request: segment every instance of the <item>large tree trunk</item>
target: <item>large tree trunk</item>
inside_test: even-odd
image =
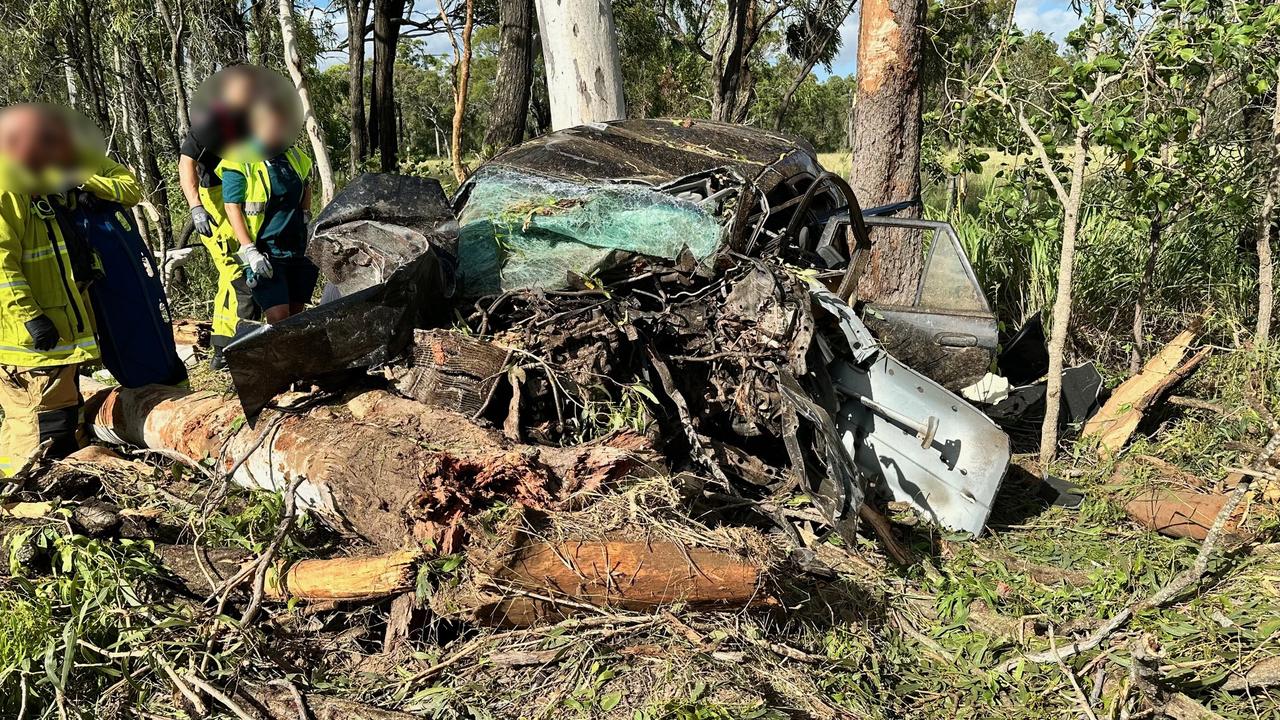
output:
[[[88,402],[87,416],[97,436],[105,440],[174,451],[200,462],[214,458],[216,472],[232,472],[231,479],[240,486],[282,491],[298,476],[306,478],[297,489],[299,500],[332,529],[354,535],[388,552],[405,548],[412,542],[432,544],[443,554],[456,551],[463,519],[500,501],[550,510],[578,492],[599,492],[600,486],[625,476],[638,466],[630,450],[603,444],[561,448],[511,444],[495,432],[478,427],[462,415],[377,392],[361,395],[341,407],[327,407],[308,414],[264,412],[255,428],[245,425],[238,401],[213,393],[153,385],[135,389],[101,389]]]
[[[350,172],[353,177],[359,173],[367,154],[366,135],[366,118],[364,106],[364,75],[365,55],[364,40],[370,0],[347,0],[346,5],[348,28],[349,97],[348,114],[350,124],[349,151]]]
[[[553,130],[589,123],[625,118],[622,74],[611,0],[537,0],[539,28],[545,64]]]
[[[489,123],[484,140],[486,150],[501,150],[523,142],[531,96],[532,74],[532,42],[533,0],[499,0],[499,32],[498,65],[489,117]]]
[[[919,75],[921,60],[921,26],[926,12],[923,0],[864,0],[861,12],[858,55],[858,98],[854,107],[851,185],[864,209],[920,196],[920,146],[922,130],[922,86]],[[923,259],[923,234],[911,231],[877,232],[859,294],[885,303],[904,302],[913,296],[919,282]]]
[[[1276,100],[1273,114],[1272,137],[1273,154],[1270,177],[1261,210],[1257,240],[1257,250],[1259,265],[1259,309],[1255,334],[1255,345],[1260,346],[1268,344],[1272,322],[1274,303],[1274,272],[1272,246],[1272,238],[1276,231],[1276,208],[1280,193],[1280,82],[1275,89]]]
[[[397,127],[395,117],[394,68],[401,24],[405,8],[405,0],[373,0],[373,13],[374,53],[368,128],[369,141],[377,147],[380,157],[380,167],[383,172],[395,172],[398,167]]]
[[[714,84],[711,111],[712,119],[739,123],[744,121],[754,98],[754,81],[749,64],[752,29],[755,23],[756,0],[728,0],[726,8],[726,19],[720,32],[712,62],[713,80]]]
[[[284,49],[285,61],[296,88],[302,108],[305,126],[315,158],[316,171],[320,179],[322,204],[327,205],[332,199],[335,192],[335,182],[326,142],[318,121],[315,116],[304,76],[294,30],[292,0],[278,0],[279,20]]]

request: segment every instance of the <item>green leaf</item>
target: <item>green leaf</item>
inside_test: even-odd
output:
[[[622,691],[615,691],[604,695],[600,699],[599,705],[600,709],[606,712],[610,711],[616,707],[620,702],[622,698]]]

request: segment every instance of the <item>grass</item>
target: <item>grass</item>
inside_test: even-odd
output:
[[[305,664],[297,683],[433,718],[627,718],[631,720],[818,717],[901,718],[1035,718],[1076,716],[1078,700],[1065,675],[1054,666],[1025,666],[1005,675],[993,669],[1020,651],[1047,648],[1050,628],[1061,643],[1163,585],[1195,557],[1196,543],[1157,535],[1128,521],[1118,505],[1132,487],[1166,477],[1126,460],[1147,453],[1177,464],[1209,489],[1266,437],[1264,414],[1280,412],[1280,352],[1220,352],[1178,392],[1223,405],[1230,412],[1159,408],[1122,461],[1100,462],[1082,444],[1054,470],[1082,485],[1088,499],[1078,511],[1043,506],[1016,476],[1006,482],[988,533],[974,541],[916,524],[908,535],[921,561],[901,570],[885,564],[870,539],[857,548],[872,568],[845,567],[840,577],[820,581],[780,570],[787,610],[759,613],[704,613],[674,606],[675,626],[662,616],[629,615],[631,625],[584,632],[567,626],[512,632],[467,630],[439,614],[415,641],[411,655],[378,659],[378,643],[387,603],[323,612],[312,623],[276,606],[284,632],[253,629],[213,654],[206,678],[225,685],[237,674],[252,676],[288,657]],[[60,700],[71,718],[184,715],[160,666],[197,666],[216,618],[159,590],[159,572],[147,543],[97,540],[68,533],[61,514],[43,523],[0,527],[15,572],[0,582],[0,717],[15,717],[24,684],[31,717],[54,716]],[[1149,636],[1159,648],[1158,672],[1165,683],[1229,719],[1277,717],[1280,700],[1263,689],[1248,695],[1219,690],[1223,678],[1280,653],[1280,555],[1236,554],[1214,562],[1206,585],[1167,608],[1143,612],[1112,643],[1069,660],[1086,694],[1099,690],[1098,717],[1116,717],[1137,692],[1125,689],[1132,643]],[[679,494],[661,477],[558,517],[549,537],[609,529],[642,537],[698,537],[717,546],[751,548],[747,537],[691,524]],[[240,493],[207,515],[144,492],[120,498],[129,505],[158,507],[210,543],[259,551],[281,515],[277,496]],[[1274,510],[1265,486],[1250,501],[1249,527],[1265,541],[1275,536]],[[423,682],[410,680],[417,670],[442,661],[474,641],[484,642],[472,657]],[[452,561],[429,578],[422,599],[466,579],[467,567]],[[514,650],[554,653],[534,666],[513,666],[486,660]],[[311,554],[324,547],[305,526],[285,555]],[[794,662],[768,644],[811,656],[812,662]]]

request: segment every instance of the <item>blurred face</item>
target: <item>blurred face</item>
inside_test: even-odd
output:
[[[250,119],[251,133],[262,146],[272,152],[280,150],[287,146],[290,142],[292,133],[286,118],[278,109],[266,102],[257,102],[251,110]]]
[[[222,102],[229,107],[235,109],[243,109],[249,107],[253,100],[256,92],[255,84],[249,71],[232,72],[227,70],[226,76],[222,79],[220,93]]]
[[[11,162],[32,173],[40,173],[52,169],[69,169],[75,167],[76,157],[74,142],[71,131],[63,118],[45,108],[33,105],[17,105],[0,112],[0,152]]]

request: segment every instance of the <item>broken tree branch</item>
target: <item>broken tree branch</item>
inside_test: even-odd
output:
[[[1130,604],[1088,637],[1063,649],[1053,648],[1049,651],[1025,655],[1009,660],[998,667],[1001,672],[1010,672],[1024,662],[1040,663],[1055,662],[1096,648],[1129,621],[1138,612],[1161,607],[1179,597],[1182,593],[1198,583],[1207,571],[1208,565],[1224,536],[1231,517],[1251,487],[1252,478],[1246,475],[1229,496],[1219,512],[1202,545],[1192,566],[1148,598]],[[1280,433],[1275,433],[1254,462],[1254,466],[1259,466],[1273,456],[1280,445]]]
[[[282,543],[292,529],[296,518],[296,491],[305,478],[299,475],[292,482],[284,494],[284,510],[282,518],[272,539],[260,557],[255,561],[251,598],[240,620],[241,627],[245,627],[255,619],[261,605],[264,595],[268,571],[274,560]]]

